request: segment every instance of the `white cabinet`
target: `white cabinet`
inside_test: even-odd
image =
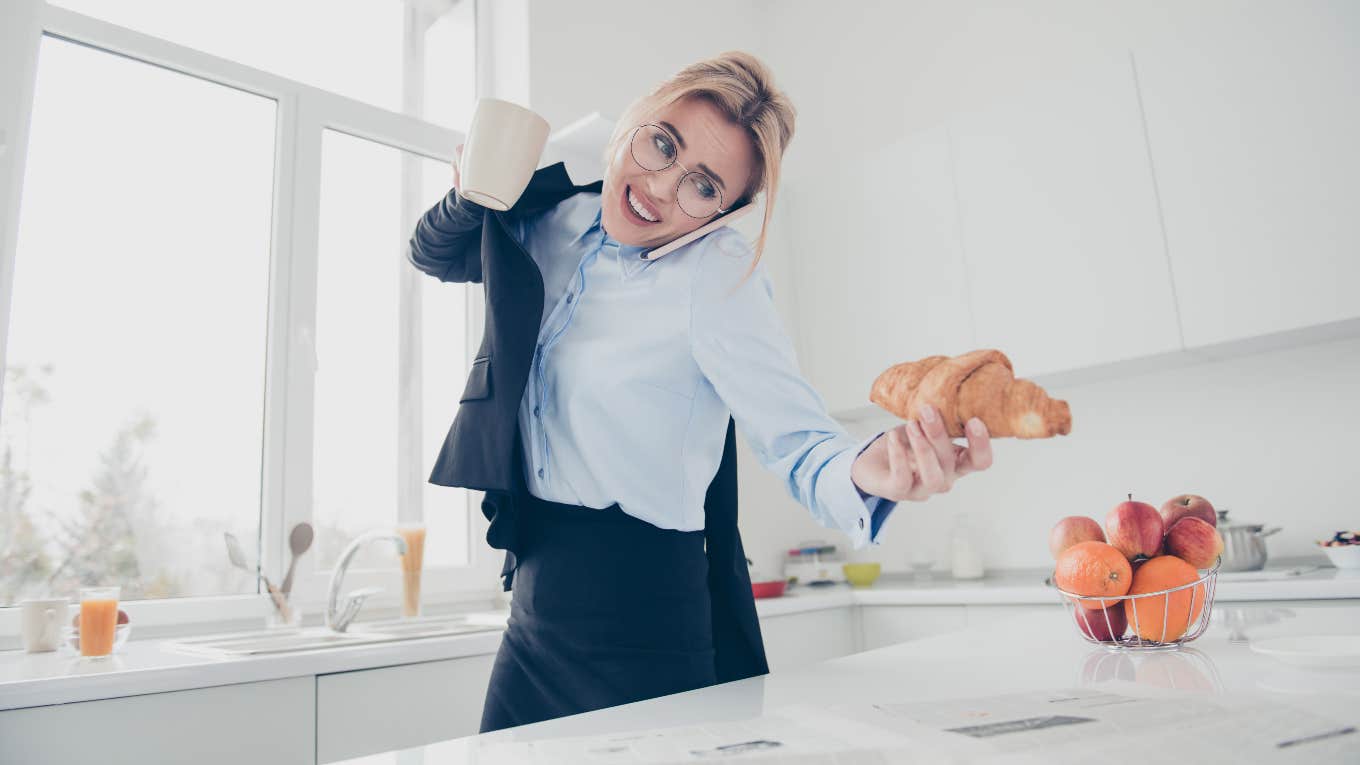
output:
[[[325,763],[476,734],[495,655],[485,655],[316,676],[316,720],[317,762]]]
[[[190,762],[201,765],[265,762],[312,763],[315,756],[315,700],[313,676],[19,709],[0,712],[0,761],[27,765],[116,762],[137,763],[165,763]]]
[[[968,618],[965,606],[866,606],[859,606],[860,630],[862,639],[861,650],[869,650],[962,629],[967,626]]]
[[[850,146],[813,189],[792,188],[790,231],[797,264],[796,279],[806,374],[833,413],[870,406],[869,391],[876,376],[893,364],[941,353],[959,354],[973,347],[947,137],[942,127],[901,138],[880,147]]]
[[[1176,312],[1131,60],[1124,50],[1075,57],[1062,74],[1007,98],[961,114],[951,124],[964,254],[978,347],[998,347],[1012,357],[1018,375],[1029,377],[1181,349]]]
[[[1221,33],[1193,35],[1174,43],[1134,50],[1186,343],[1193,347],[1360,317],[1360,100],[1360,5],[1334,3],[1304,11],[1294,5],[1253,6],[1251,24],[1235,24]]]
[[[770,669],[776,671],[847,655],[856,652],[852,607],[843,607],[760,618],[761,630]]]

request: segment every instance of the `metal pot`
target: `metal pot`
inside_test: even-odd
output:
[[[1266,528],[1261,524],[1247,524],[1231,522],[1228,518],[1228,509],[1217,510],[1218,519],[1217,528],[1224,542],[1220,571],[1254,571],[1263,569],[1268,558],[1264,538],[1283,530],[1279,527]]]

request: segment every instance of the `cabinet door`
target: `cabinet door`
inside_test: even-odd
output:
[[[863,650],[868,650],[963,629],[967,626],[968,620],[965,606],[860,606],[860,613]]]
[[[760,620],[761,629],[768,661],[772,671],[780,670],[848,655],[855,652],[853,635],[852,608],[836,608],[808,612],[766,617]]]
[[[182,763],[234,765],[259,762],[312,763],[315,756],[315,692],[312,676],[20,709],[0,712],[0,762],[30,765],[81,763]]]
[[[1189,36],[1175,44],[1136,49],[1135,54],[1186,344],[1193,347],[1360,317],[1360,68],[1360,4],[1342,2],[1253,6],[1249,23]]]
[[[1018,375],[1029,377],[1181,349],[1173,295],[1131,60],[1125,51],[1077,56],[1060,75],[1007,98],[959,115],[952,125],[964,254],[979,346],[1003,349],[1012,359]]]
[[[317,762],[324,763],[414,746],[477,733],[494,655],[485,655],[316,676],[316,724]]]
[[[826,399],[828,409],[836,414],[870,407],[869,392],[875,377],[891,365],[933,354],[956,354],[971,349],[972,336],[947,138],[942,127],[899,138],[880,147],[844,146],[844,154],[814,188],[798,188],[791,229],[798,263],[798,294],[809,378]]]

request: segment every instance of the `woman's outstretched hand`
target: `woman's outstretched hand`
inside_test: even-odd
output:
[[[932,495],[949,491],[958,477],[988,468],[992,463],[990,439],[985,425],[975,416],[965,424],[968,446],[955,445],[950,438],[937,410],[927,405],[922,407],[920,422],[913,420],[885,432],[858,456],[851,467],[851,479],[861,491],[893,501],[923,501]]]

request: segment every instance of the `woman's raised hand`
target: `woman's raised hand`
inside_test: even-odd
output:
[[[992,464],[990,438],[985,425],[976,416],[965,424],[968,446],[953,444],[937,410],[925,404],[921,409],[921,422],[913,420],[887,431],[860,454],[852,465],[851,472],[852,480],[863,492],[894,501],[923,501],[932,495],[949,491],[958,478],[969,473],[984,470]]]

